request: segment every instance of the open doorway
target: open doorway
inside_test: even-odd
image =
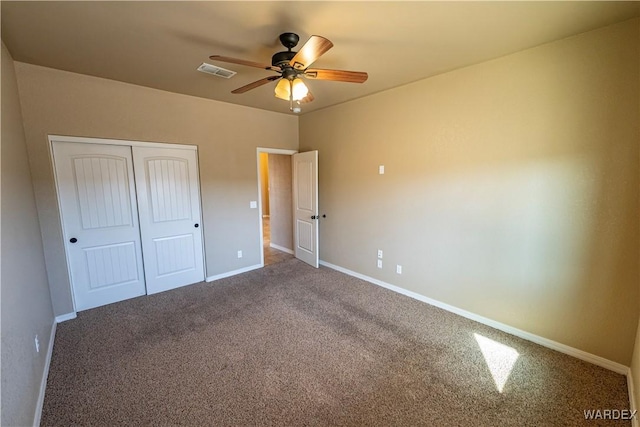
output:
[[[291,150],[258,148],[258,169],[259,197],[262,261],[265,266],[283,261],[294,257],[293,244],[292,179],[292,165],[291,156],[297,152]]]

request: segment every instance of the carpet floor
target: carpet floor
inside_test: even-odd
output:
[[[625,377],[327,268],[314,269],[293,258],[252,272],[209,283],[202,283],[154,295],[142,297],[79,313],[77,318],[58,325],[42,415],[42,425],[100,425],[317,426],[568,426],[631,425],[622,421],[585,420],[584,409],[629,409]]]

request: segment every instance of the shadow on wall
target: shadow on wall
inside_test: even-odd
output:
[[[362,149],[362,145],[348,145],[330,135],[321,135],[324,143],[312,146],[322,152],[320,189],[321,205],[332,217],[321,225],[322,259],[526,331],[627,365],[633,346],[638,309],[638,147],[622,139],[605,146],[603,140],[589,141],[583,147],[574,140],[566,145],[554,140],[506,145],[502,152],[479,141],[466,141],[467,147],[440,147],[440,141],[426,139],[419,150],[415,142]],[[375,249],[384,249],[384,270],[375,269]],[[384,176],[378,175],[376,159],[385,159],[387,170]],[[395,274],[395,264],[403,264],[403,275]],[[339,108],[331,117],[346,116]]]
[[[329,217],[320,228],[321,256],[324,260],[525,331],[627,365],[631,360],[639,311],[638,180],[640,126],[638,18],[430,78],[299,117],[301,150],[319,149],[320,204]],[[384,250],[383,269],[376,268],[376,250]],[[380,164],[385,164],[385,175],[376,173]],[[395,264],[402,265],[402,275],[395,274]]]
[[[638,238],[636,177],[637,151],[614,146],[606,157],[593,155],[540,158],[518,163],[482,165],[459,170],[414,174],[402,170],[382,192],[381,202],[368,200],[363,191],[353,190],[352,208],[368,206],[381,223],[390,225],[384,234],[387,240],[380,243],[389,253],[398,253],[398,261],[415,270],[414,281],[407,288],[456,305],[523,329],[531,331],[531,324],[540,328],[533,333],[552,338],[564,328],[563,319],[588,323],[583,334],[575,333],[571,345],[580,348],[587,345],[589,334],[605,337],[615,328],[633,337],[634,315],[638,309],[638,292],[628,284],[638,283]],[[628,352],[629,343],[619,342],[616,352]],[[629,183],[621,189],[620,183]],[[548,322],[549,316],[557,321]]]

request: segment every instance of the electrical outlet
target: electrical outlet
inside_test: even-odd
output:
[[[384,258],[383,257],[383,251],[379,249],[377,252],[377,257],[380,259]]]
[[[378,259],[377,262],[377,267],[381,269],[383,265],[382,262],[382,260]]]
[[[237,252],[237,256],[238,258],[242,258],[243,257],[243,253],[242,250],[238,250]]]
[[[402,274],[402,267],[401,265],[397,265],[396,268],[396,273],[398,274]]]
[[[35,336],[35,346],[36,352],[38,352],[39,354],[40,345],[37,333]]]

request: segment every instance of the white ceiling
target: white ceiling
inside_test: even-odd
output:
[[[369,80],[363,84],[323,81],[307,81],[316,101],[303,105],[303,113],[340,103],[448,71],[639,16],[640,2],[547,2],[543,1],[525,2],[368,2],[242,2],[94,2],[21,2],[1,1],[2,38],[15,60],[175,92],[280,112],[288,112],[288,103],[273,96],[274,82],[240,95],[230,94],[231,90],[275,73],[255,68],[211,61],[208,57],[214,53],[269,64],[272,53],[285,50],[278,40],[279,33],[294,32],[300,35],[299,49],[311,34],[323,35],[334,43],[334,47],[312,65],[318,68],[330,68],[369,72]],[[200,73],[195,70],[203,61],[237,71],[237,75],[228,80]]]

